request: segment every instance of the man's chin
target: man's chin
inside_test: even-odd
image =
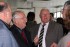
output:
[[[23,28],[27,27],[25,26],[27,25],[23,26]]]
[[[46,21],[42,23],[47,23],[49,21]]]

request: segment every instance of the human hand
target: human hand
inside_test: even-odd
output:
[[[38,45],[39,39],[37,35],[34,39],[35,46],[36,45]]]
[[[57,44],[54,42],[53,42],[50,47],[57,47]]]

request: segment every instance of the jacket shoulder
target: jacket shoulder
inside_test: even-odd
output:
[[[54,25],[58,26],[62,26],[62,25],[54,21],[50,22]]]
[[[4,25],[1,21],[0,23],[0,28],[1,30],[4,26]]]

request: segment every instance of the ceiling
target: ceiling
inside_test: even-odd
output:
[[[28,8],[37,7],[35,8],[40,7],[46,7],[50,9],[51,11],[51,7],[53,9],[59,8],[58,9],[62,7],[63,7],[64,3],[68,0],[4,0],[7,2],[11,4],[13,8],[26,8],[24,9]]]
[[[51,1],[49,0],[26,0],[29,1]]]
[[[41,7],[45,7],[45,5],[42,5],[43,4],[48,4],[48,6],[51,6],[53,8],[62,7],[65,1],[68,1],[66,0],[59,0],[61,1],[57,0],[6,0],[4,1],[8,2],[13,5],[17,5],[15,3],[19,2],[18,3],[18,4],[22,4],[25,5],[22,3],[27,2],[29,4],[31,4],[31,2],[34,4],[32,4],[35,8],[37,4],[37,7],[39,5],[40,8]],[[39,4],[41,4],[40,6]]]

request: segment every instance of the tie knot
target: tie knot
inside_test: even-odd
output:
[[[44,27],[46,24],[41,25]]]

